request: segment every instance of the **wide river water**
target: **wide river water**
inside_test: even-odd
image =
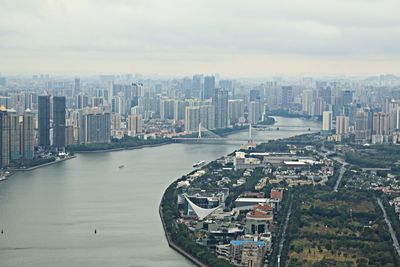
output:
[[[181,266],[192,266],[189,261],[168,247],[159,218],[158,206],[164,190],[174,180],[192,170],[192,164],[200,160],[211,161],[238,148],[241,144],[231,141],[215,144],[173,144],[156,147],[114,152],[79,154],[77,158],[24,173],[18,173],[12,176],[6,181],[0,182],[0,229],[4,230],[0,237],[0,266]],[[277,123],[274,127],[283,127],[278,131],[253,131],[254,138],[269,140],[301,134],[301,126],[305,129],[317,130],[321,127],[320,123],[295,119],[276,117]],[[230,139],[246,139],[248,134],[244,131],[230,135]],[[293,126],[292,130],[283,126]],[[120,170],[118,165],[126,165]]]

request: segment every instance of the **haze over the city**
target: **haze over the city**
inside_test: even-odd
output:
[[[260,76],[271,74],[311,75],[330,74],[356,74],[365,75],[385,73],[400,74],[400,50],[398,46],[400,39],[400,2],[395,0],[381,1],[366,0],[290,1],[188,1],[176,0],[170,1],[138,0],[134,1],[54,0],[25,1],[19,0],[2,0],[0,11],[0,69],[3,74],[21,74],[42,73],[79,75],[124,72],[139,72],[147,74],[186,75],[197,72],[220,73],[227,75]]]

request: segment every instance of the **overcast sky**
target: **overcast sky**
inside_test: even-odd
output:
[[[236,0],[78,0],[0,0],[0,72],[12,74],[17,73],[91,74],[108,73],[152,73],[182,75],[194,73],[219,73],[227,75],[319,74],[372,74],[389,73],[400,74],[400,0],[275,0]]]

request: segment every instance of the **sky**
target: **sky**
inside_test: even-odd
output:
[[[400,75],[400,0],[394,0],[230,0],[20,0],[0,0],[0,71],[4,74],[43,73],[58,74],[90,74],[133,73],[175,75],[187,75],[195,73],[219,73],[227,75],[258,76],[282,74],[299,75],[342,74],[363,75],[391,73]]]

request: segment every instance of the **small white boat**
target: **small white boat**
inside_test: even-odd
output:
[[[201,167],[205,165],[205,161],[203,160],[198,162],[193,164],[193,168],[197,168]]]
[[[0,176],[0,182],[8,179],[6,176]]]

